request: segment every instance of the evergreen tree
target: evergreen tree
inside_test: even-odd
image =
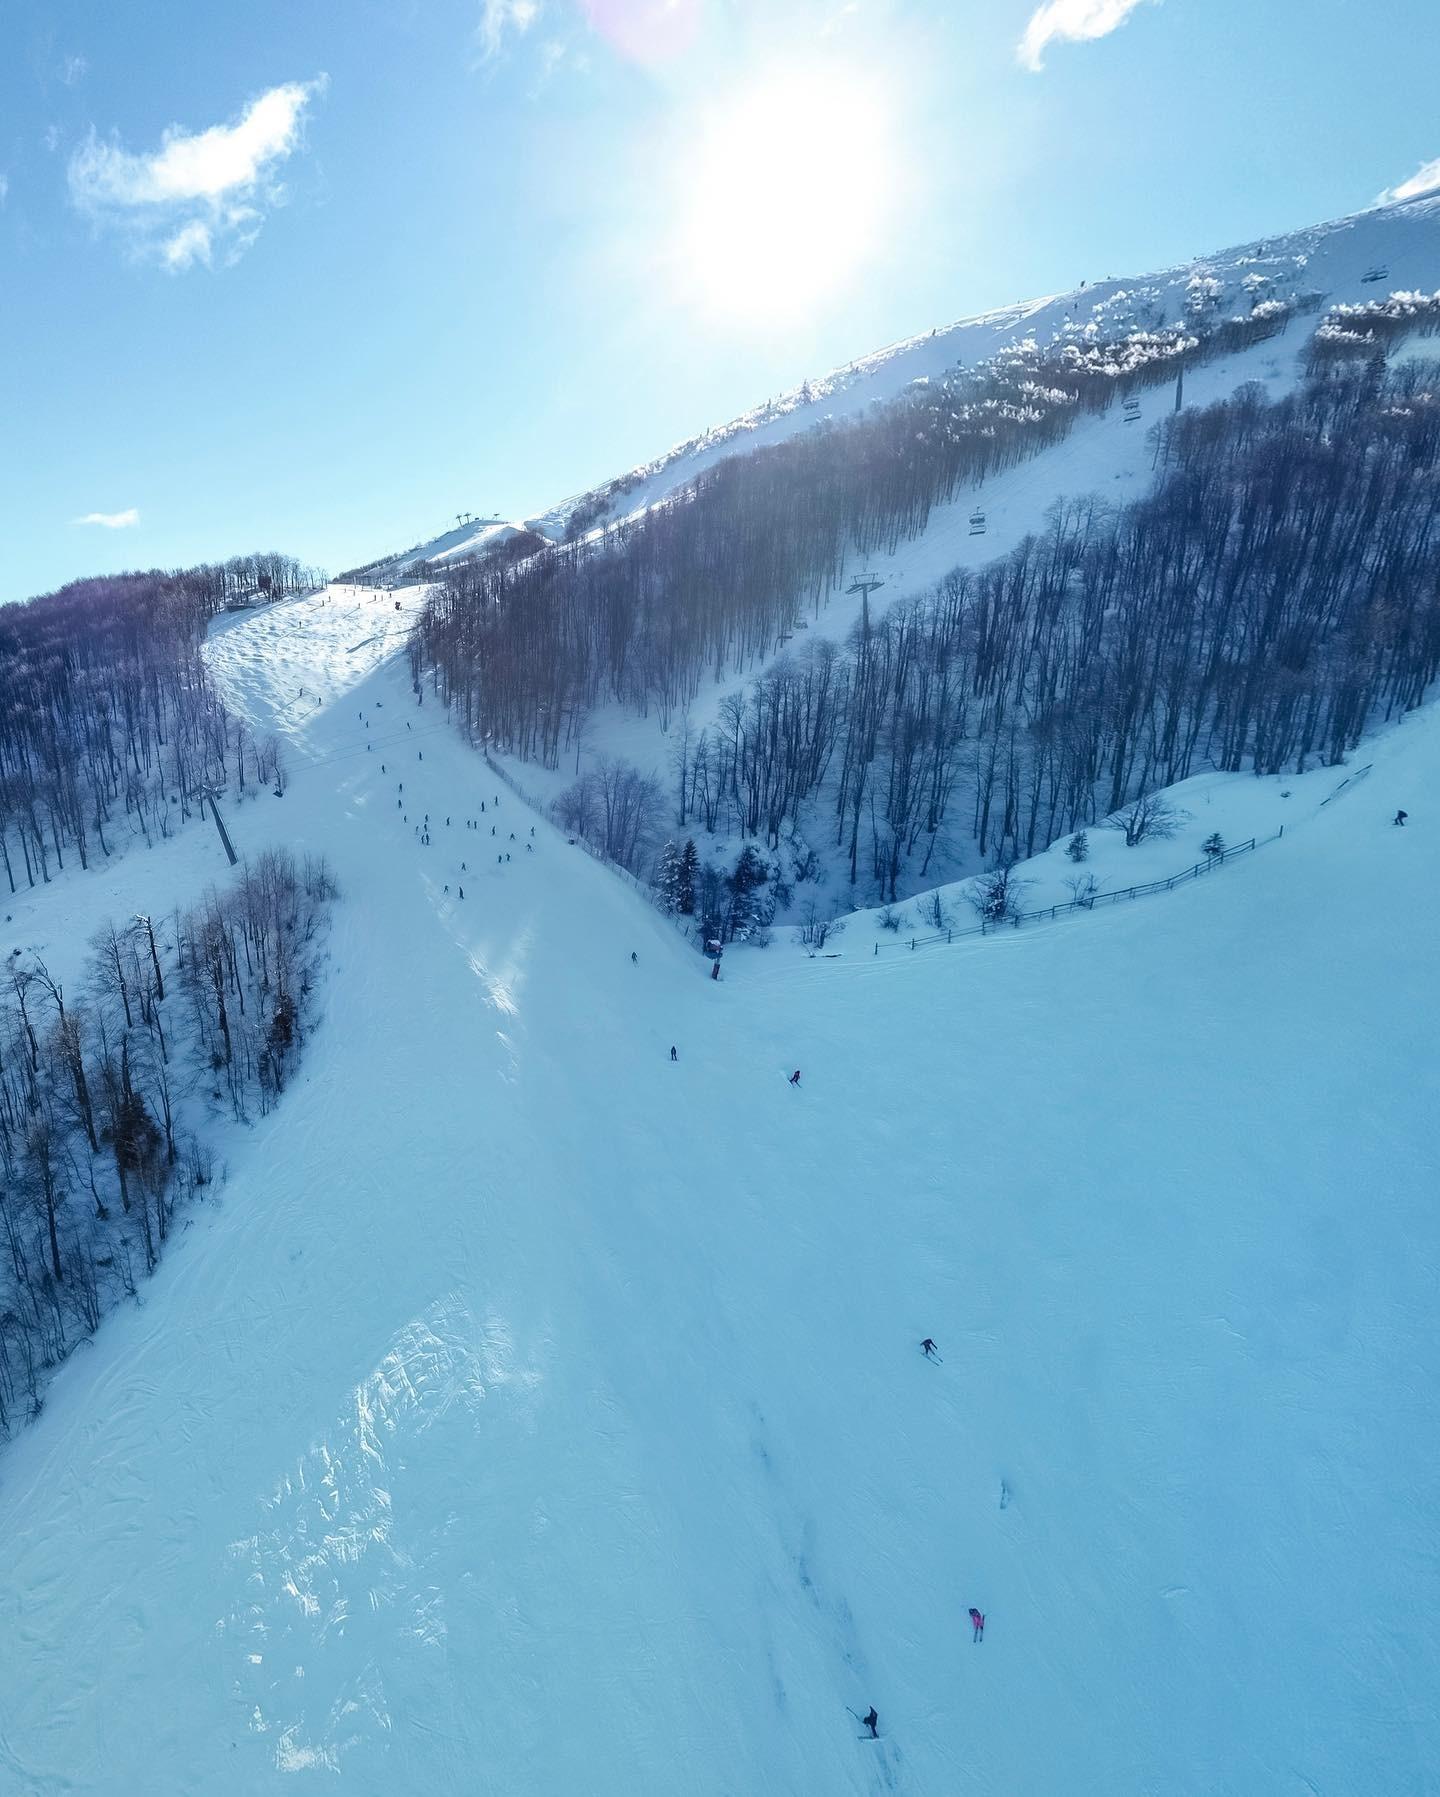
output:
[[[693,838],[687,838],[680,856],[676,881],[675,908],[681,915],[690,916],[695,912],[696,881],[699,864],[698,851]]]
[[[1089,852],[1087,831],[1081,830],[1072,836],[1066,846],[1066,852],[1071,861],[1078,864],[1087,860]]]
[[[727,879],[730,895],[728,922],[728,934],[732,938],[745,936],[754,926],[765,921],[763,902],[759,896],[769,877],[765,863],[754,846],[747,844],[738,858],[735,869]]]
[[[678,908],[678,894],[681,865],[680,852],[672,839],[666,841],[657,857],[653,883],[653,889],[661,909],[668,915],[672,915]]]
[[[1207,858],[1214,859],[1222,856],[1225,852],[1225,845],[1219,832],[1214,832],[1202,843],[1202,848]]]

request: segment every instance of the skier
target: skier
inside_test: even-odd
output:
[[[971,1606],[968,1613],[973,1626],[972,1642],[982,1642],[985,1623],[985,1617],[976,1607]]]
[[[464,897],[463,885],[458,888],[458,897],[463,901]]]
[[[921,1343],[922,1351],[927,1359],[934,1359],[936,1356],[936,1344],[932,1338],[927,1337]]]
[[[718,981],[720,974],[720,963],[717,957],[712,964],[712,972],[711,977],[713,981]]]
[[[1404,826],[1404,825],[1409,814],[1403,809],[1398,809],[1393,822],[1397,826]]]
[[[672,1044],[670,1051],[670,1060],[674,1062],[678,1061],[678,1055],[676,1047]]]
[[[788,1083],[795,1087],[799,1086],[801,1079],[801,1073],[799,1069],[796,1069],[789,1078]]]
[[[869,1738],[878,1738],[878,1714],[876,1708],[872,1705],[867,1714],[860,1719],[862,1723],[869,1731]]]
[[[638,954],[634,951],[632,951],[631,956],[632,965],[638,965]]]

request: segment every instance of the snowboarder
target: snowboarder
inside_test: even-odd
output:
[[[463,885],[458,888],[458,897],[463,901],[464,897]]]
[[[985,1624],[985,1616],[976,1607],[971,1606],[968,1613],[973,1627],[972,1642],[982,1642]]]
[[[1397,826],[1404,826],[1404,825],[1409,814],[1403,809],[1398,809],[1393,822]]]
[[[878,1713],[873,1703],[867,1714],[860,1719],[862,1723],[869,1731],[869,1738],[878,1738]]]
[[[788,1083],[795,1087],[799,1086],[801,1079],[801,1073],[799,1069],[796,1069],[789,1078]]]
[[[670,1060],[674,1062],[678,1061],[678,1055],[676,1047],[672,1044],[670,1051]]]
[[[927,1359],[933,1359],[937,1357],[936,1344],[932,1338],[927,1337],[921,1343],[922,1351]]]

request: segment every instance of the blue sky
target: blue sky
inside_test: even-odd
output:
[[[1440,155],[1434,0],[646,0],[213,0],[124,8],[53,1],[8,7],[0,24],[0,483],[5,601],[115,567],[170,566],[271,546],[335,568],[434,533],[458,508],[520,516],[604,478],[849,357],[985,307],[1180,258],[1363,207]]]

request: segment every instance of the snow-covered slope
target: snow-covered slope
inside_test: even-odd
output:
[[[1248,313],[1252,298],[1286,298],[1313,292],[1329,303],[1360,300],[1397,287],[1440,287],[1440,194],[1431,194],[1208,254],[1154,273],[1116,276],[1091,271],[1075,289],[990,310],[896,343],[808,381],[618,477],[603,516],[610,521],[657,503],[723,456],[773,444],[825,420],[852,417],[962,363],[971,366],[1030,336],[1043,346],[1070,330],[1092,329],[1103,336],[1180,321],[1196,298],[1206,298],[1216,317]],[[484,525],[473,523],[405,551],[401,559],[456,559],[486,545],[498,519]],[[526,527],[558,539],[585,493],[551,505],[526,520]]]
[[[892,957],[754,955],[721,983],[622,884],[495,788],[430,703],[418,708],[378,626],[394,602],[348,592],[247,616],[213,639],[209,661],[230,704],[292,736],[291,792],[244,817],[331,857],[342,887],[324,1024],[281,1110],[228,1148],[231,1182],[145,1289],[54,1382],[46,1412],[0,1463],[0,1789],[22,1793],[695,1793],[1422,1793],[1440,1754],[1433,1516],[1439,1460],[1434,1012],[1440,836],[1424,805],[1440,774],[1440,713],[1419,712],[1375,744],[1372,774],[1261,853],[1171,897],[1052,929]],[[875,1703],[882,1739],[862,1742],[852,1715]],[[967,1605],[988,1613],[985,1643],[971,1645]]]

